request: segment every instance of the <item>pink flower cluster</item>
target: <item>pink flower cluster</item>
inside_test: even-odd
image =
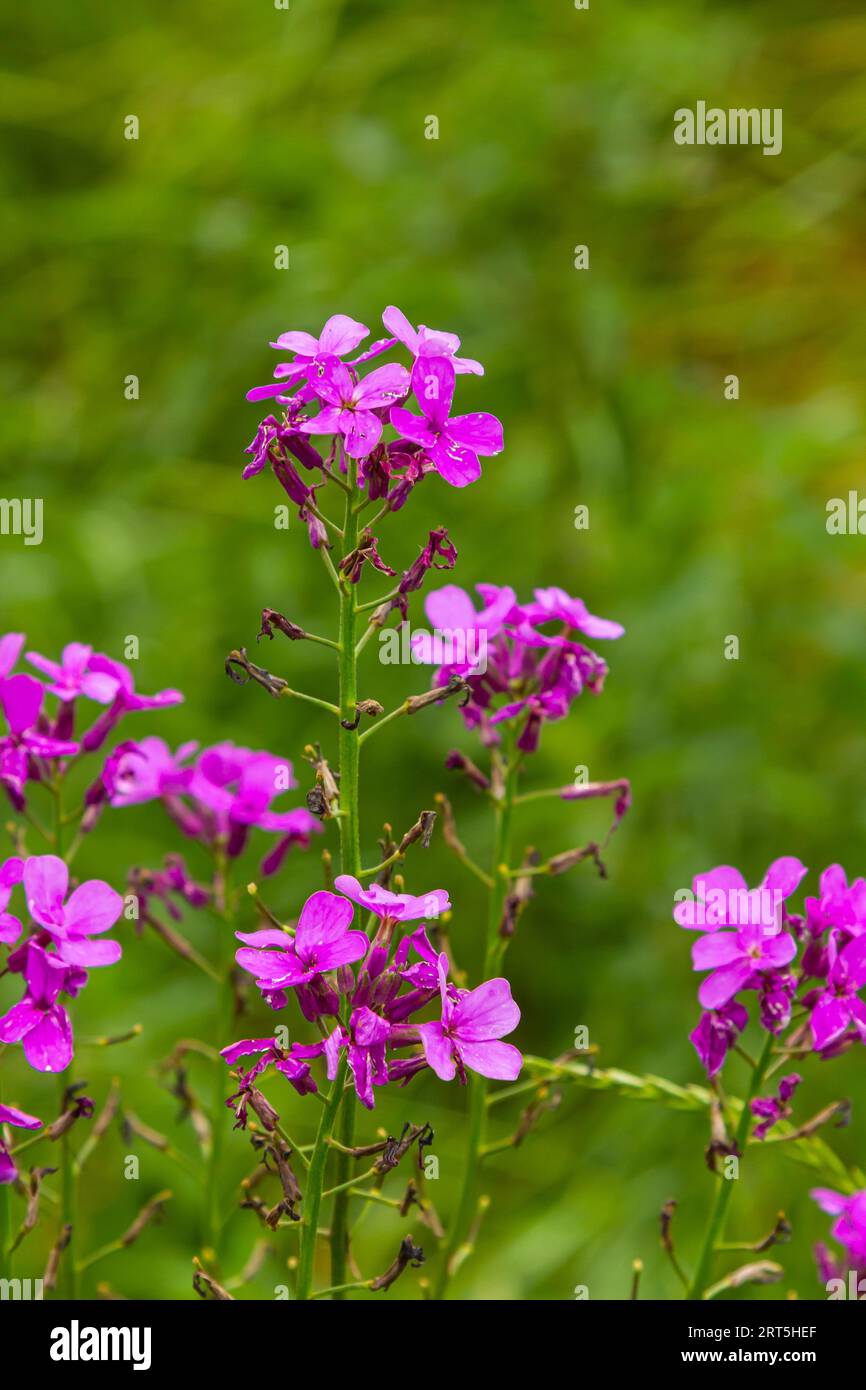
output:
[[[499,742],[498,725],[508,720],[521,719],[517,744],[523,751],[535,751],[543,722],[564,719],[573,700],[585,690],[600,694],[608,668],[605,661],[572,634],[605,640],[619,638],[625,631],[619,623],[591,615],[583,602],[557,587],[534,590],[534,601],[520,604],[512,587],[478,584],[482,607],[478,611],[470,595],[456,585],[447,585],[428,594],[424,611],[434,631],[448,634],[453,647],[455,634],[461,635],[464,659],[449,660],[434,673],[434,685],[445,685],[452,676],[460,676],[469,686],[469,697],[462,709],[467,727],[477,729],[486,745]],[[418,660],[426,660],[426,634],[416,634],[415,647]]]
[[[479,457],[496,455],[503,447],[502,426],[495,416],[481,412],[451,415],[457,374],[484,374],[479,362],[458,356],[460,341],[454,334],[414,326],[392,305],[382,315],[387,335],[351,358],[371,330],[342,313],[329,319],[318,337],[297,330],[281,334],[270,346],[293,356],[276,364],[273,383],[251,389],[246,398],[253,402],[273,398],[283,409],[283,418],[266,417],[247,451],[252,457],[243,474],[246,479],[270,467],[308,526],[313,546],[328,544],[324,528],[314,513],[315,493],[335,465],[346,471],[346,457],[359,460],[359,481],[371,498],[384,497],[390,510],[399,510],[414,486],[427,474],[434,471],[456,488],[477,480],[481,472]],[[361,376],[360,366],[399,346],[409,352],[411,369],[397,363],[381,365]],[[312,444],[311,437],[333,436],[334,444],[325,458]],[[298,463],[310,473],[320,472],[318,482],[306,483],[296,467]],[[411,393],[420,413],[404,408]],[[396,437],[383,443],[384,427],[390,426]]]
[[[404,1084],[427,1066],[443,1079],[465,1082],[467,1069],[493,1079],[514,1080],[523,1062],[516,1047],[501,1041],[519,1022],[520,1015],[506,979],[491,979],[469,992],[448,981],[448,957],[435,951],[422,925],[397,936],[405,925],[436,917],[451,907],[446,891],[438,889],[421,896],[394,893],[377,885],[365,889],[353,876],[343,875],[334,880],[338,892],[316,891],[303,906],[295,930],[272,928],[236,935],[244,944],[235,958],[255,979],[264,999],[275,1010],[284,1009],[292,992],[306,1020],[317,1023],[324,1035],[314,1043],[281,1045],[272,1037],[242,1040],[222,1049],[229,1066],[250,1055],[258,1058],[248,1071],[239,1070],[240,1089],[228,1101],[242,1127],[256,1078],[273,1065],[301,1095],[317,1090],[309,1063],[323,1055],[329,1079],[335,1079],[344,1050],[357,1095],[366,1108],[374,1109],[374,1087],[393,1082]],[[355,905],[372,916],[377,927],[372,939],[353,927]],[[440,1017],[413,1023],[412,1017],[438,999]]]
[[[59,663],[31,651],[25,659],[42,674],[45,683],[27,673],[12,674],[25,642],[23,634],[11,633],[0,639],[0,703],[7,727],[6,735],[0,734],[0,781],[16,811],[25,807],[25,784],[50,780],[51,768],[82,752],[97,752],[125,715],[134,711],[158,709],[182,702],[183,696],[177,690],[164,690],[153,696],[142,696],[135,691],[133,676],[127,666],[80,643],[70,643],[64,648]],[[77,702],[82,699],[104,706],[103,713],[77,738],[75,734]],[[46,707],[46,695],[58,701],[52,714]]]
[[[230,858],[238,857],[245,849],[253,828],[277,835],[277,840],[261,865],[265,875],[276,872],[292,845],[308,846],[311,835],[322,831],[322,826],[307,809],[274,810],[271,803],[284,792],[297,786],[291,763],[265,751],[254,751],[226,742],[199,751],[197,742],[182,744],[174,754],[159,737],[148,737],[137,743],[124,743],[103,774],[104,790],[115,808],[159,800],[185,835],[213,848],[219,841]]]
[[[860,995],[866,983],[866,880],[859,878],[849,885],[844,870],[835,864],[822,873],[818,897],[806,897],[802,913],[791,912],[790,899],[808,871],[798,858],[785,856],[771,864],[759,888],[749,889],[740,871],[724,865],[696,877],[690,898],[678,904],[673,916],[680,926],[701,932],[692,949],[694,969],[708,973],[697,990],[704,1011],[691,1039],[709,1076],[715,1076],[749,1019],[742,995],[755,994],[761,1026],[777,1036],[789,1025],[795,1001],[807,1011],[813,1050],[825,1059],[866,1041],[866,1004]],[[785,1105],[791,1094],[779,1098]]]

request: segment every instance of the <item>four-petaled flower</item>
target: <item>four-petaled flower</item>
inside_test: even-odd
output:
[[[92,941],[91,937],[108,931],[117,921],[123,909],[123,898],[102,880],[89,880],[79,885],[65,902],[69,878],[68,867],[62,859],[54,855],[32,856],[25,862],[23,878],[27,907],[32,918],[54,938],[59,958],[66,964],[83,967],[104,966],[116,963],[122,955],[122,948],[116,940]]]
[[[491,979],[471,991],[454,991],[447,983],[448,961],[443,953],[437,962],[442,1010],[442,1020],[421,1024],[417,1028],[428,1064],[442,1080],[452,1080],[457,1073],[465,1083],[465,1068],[470,1069],[488,1078],[514,1081],[522,1068],[522,1055],[515,1046],[498,1041],[516,1028],[520,1018],[520,1010],[512,998],[509,982],[502,978]]]
[[[455,368],[450,358],[419,356],[413,366],[411,382],[413,392],[422,411],[421,417],[397,405],[390,410],[390,424],[406,439],[421,446],[442,477],[453,486],[463,487],[477,480],[481,473],[479,455],[492,456],[502,451],[503,433],[500,421],[491,413],[477,412],[450,418],[455,382]]]
[[[365,458],[378,443],[382,433],[382,421],[375,411],[392,405],[395,400],[405,397],[409,388],[409,374],[401,365],[391,364],[375,369],[359,381],[345,364],[334,358],[324,362],[314,383],[315,394],[324,405],[315,417],[300,421],[297,428],[304,434],[341,434],[346,452],[353,458]]]

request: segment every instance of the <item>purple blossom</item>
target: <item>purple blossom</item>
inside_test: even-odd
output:
[[[314,418],[300,421],[300,432],[316,434],[341,434],[347,454],[355,458],[365,458],[378,443],[382,433],[382,420],[374,411],[390,406],[395,400],[405,396],[409,388],[409,373],[396,363],[375,369],[359,381],[343,363],[332,357],[322,364],[314,385],[315,394],[324,405]]]
[[[484,369],[481,364],[473,359],[462,358],[456,355],[460,345],[460,338],[451,333],[430,329],[422,324],[415,330],[402,312],[394,306],[388,306],[382,316],[383,324],[392,336],[391,343],[398,339],[415,358],[442,357],[450,359],[457,374],[466,373],[484,375]]]
[[[625,629],[620,623],[594,616],[589,612],[583,600],[571,597],[561,588],[534,589],[535,602],[523,606],[523,617],[532,627],[551,621],[558,621],[594,639],[615,639],[624,635]]]
[[[854,1267],[861,1268],[866,1264],[866,1189],[849,1196],[824,1188],[811,1189],[810,1195],[824,1211],[837,1218],[831,1230],[834,1239],[845,1247]]]
[[[405,438],[421,446],[442,477],[453,486],[462,487],[477,480],[481,473],[479,455],[492,456],[502,451],[503,435],[501,423],[494,415],[480,412],[450,418],[455,382],[455,367],[450,358],[442,356],[419,356],[413,366],[411,382],[413,392],[422,411],[420,418],[399,405],[390,410],[390,424]]]
[[[119,721],[126,713],[160,709],[183,703],[184,697],[180,691],[171,688],[163,690],[152,696],[145,696],[136,692],[133,675],[127,666],[101,653],[94,653],[88,663],[88,672],[107,676],[117,681],[117,692],[109,707],[82,737],[81,746],[86,752],[95,751],[100,748]]]
[[[19,919],[6,911],[13,890],[22,880],[24,872],[24,859],[15,856],[6,859],[0,867],[0,944],[11,945],[16,942],[22,931],[22,925]]]
[[[49,678],[48,691],[64,702],[72,701],[80,695],[101,704],[110,704],[115,698],[120,688],[119,678],[104,671],[88,669],[93,653],[93,648],[74,641],[63,648],[60,663],[56,663],[37,653],[28,652],[26,659],[41,672]]]
[[[15,1107],[0,1103],[0,1126],[6,1124],[16,1127],[34,1130],[42,1127],[42,1121],[36,1117],[30,1115]],[[15,1182],[19,1174],[13,1158],[2,1138],[2,1129],[0,1129],[0,1184]]]
[[[240,1090],[226,1101],[227,1106],[235,1109],[239,1127],[246,1127],[246,1103],[250,1086],[254,1080],[272,1066],[289,1081],[299,1095],[315,1093],[318,1088],[311,1074],[310,1060],[321,1055],[325,1048],[324,1041],[309,1045],[294,1043],[286,1049],[277,1044],[272,1037],[239,1041],[222,1049],[220,1054],[229,1066],[233,1066],[241,1057],[255,1055],[259,1058],[248,1072],[239,1071]]]
[[[60,992],[66,990],[73,972],[57,955],[52,954],[31,940],[28,944],[23,971],[27,988],[26,997],[0,1018],[0,1043],[22,1042],[26,1061],[36,1070],[44,1072],[61,1072],[70,1064],[73,1053],[73,1034],[68,1012],[57,1002]]]
[[[693,879],[692,895],[677,903],[673,915],[677,924],[685,928],[715,933],[721,926],[761,925],[769,932],[779,927],[784,903],[796,889],[808,870],[796,856],[785,856],[772,862],[760,887],[751,891],[739,870],[730,866],[723,865],[700,874]]]
[[[282,334],[270,346],[277,350],[286,350],[296,354],[291,363],[280,363],[273,374],[281,379],[277,383],[255,388],[246,394],[249,401],[256,401],[276,396],[282,396],[297,383],[312,376],[331,359],[340,359],[355,349],[370,331],[366,326],[341,313],[329,318],[318,338],[304,331],[290,331]],[[379,344],[381,351],[387,344]]]
[[[697,971],[708,970],[712,972],[700,985],[697,996],[704,1009],[717,1009],[731,1000],[757,974],[779,970],[791,962],[797,954],[797,945],[793,937],[783,931],[768,935],[768,929],[760,922],[755,924],[749,923],[737,930],[708,933],[694,943],[692,950],[693,968]]]
[[[51,758],[72,756],[79,751],[78,743],[52,737],[42,731],[42,709],[45,688],[35,678],[26,674],[19,674],[7,678],[0,683],[0,700],[10,733],[0,739],[0,777],[16,804],[20,804],[28,774],[28,758]]]
[[[442,1020],[418,1025],[417,1031],[421,1038],[427,1063],[442,1080],[452,1080],[457,1073],[462,1083],[466,1082],[465,1069],[470,1069],[488,1078],[514,1081],[522,1068],[522,1056],[517,1048],[499,1040],[515,1029],[520,1019],[520,1012],[513,1000],[508,982],[501,978],[489,980],[471,991],[457,991],[456,1000],[451,997],[447,983],[448,961],[443,953],[438,960],[439,984],[442,1008]]]
[[[247,934],[238,932],[236,936],[247,945],[236,952],[237,963],[254,975],[258,983],[269,992],[308,984],[324,973],[360,959],[368,952],[369,940],[363,932],[349,930],[355,912],[347,900],[324,889],[309,897],[301,910],[294,939],[277,929],[266,929]]]
[[[431,890],[423,895],[396,894],[375,883],[364,889],[355,877],[343,874],[334,879],[334,886],[337,891],[380,918],[390,917],[402,922],[434,918],[452,908],[447,891],[443,889]]]
[[[753,1115],[761,1121],[754,1129],[754,1139],[763,1140],[767,1134],[781,1119],[790,1117],[791,1112],[790,1101],[795,1091],[802,1081],[802,1077],[796,1073],[780,1078],[776,1096],[758,1097],[752,1100],[750,1109]]]
[[[816,1052],[823,1051],[837,1043],[845,1034],[849,1026],[853,1026],[862,1041],[866,1043],[866,1004],[857,995],[866,983],[866,935],[857,936],[839,951],[834,934],[829,943],[827,989],[820,993],[813,1006],[810,1022]]]
[[[720,1071],[729,1052],[748,1023],[748,1013],[743,1005],[732,1001],[718,1009],[704,1012],[697,1026],[690,1035],[690,1039],[709,1078],[715,1077]]]
[[[117,921],[123,909],[123,898],[103,880],[89,880],[79,885],[65,901],[68,888],[69,872],[66,862],[54,855],[32,856],[25,862],[23,878],[27,907],[32,918],[54,938],[59,959],[68,965],[85,967],[104,966],[116,963],[122,955],[121,945],[113,940],[93,941],[89,938],[107,932]]]

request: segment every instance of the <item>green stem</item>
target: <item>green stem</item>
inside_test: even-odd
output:
[[[359,878],[361,870],[359,816],[359,775],[360,741],[358,728],[346,728],[343,721],[352,725],[356,720],[357,681],[355,585],[343,582],[340,592],[339,647],[339,704],[341,720],[339,739],[340,803],[340,855],[342,872]],[[338,1301],[344,1298],[343,1286],[347,1283],[350,1183],[353,1161],[350,1155],[337,1151],[335,1166],[336,1187],[340,1189],[335,1196],[331,1225],[331,1283],[337,1290],[333,1297]],[[350,459],[344,522],[344,544],[347,555],[357,546],[358,516],[351,505],[356,486],[357,464]],[[349,1089],[343,1099],[339,1125],[339,1139],[342,1146],[350,1150],[354,1141],[355,1115],[355,1094]]]
[[[498,933],[509,882],[506,867],[511,855],[512,824],[518,766],[514,745],[515,732],[512,728],[506,736],[504,748],[504,784],[502,798],[495,803],[494,846],[491,867],[483,980],[488,979],[501,958],[504,944]],[[434,1298],[441,1299],[445,1297],[454,1259],[466,1239],[475,1211],[482,1149],[486,1142],[488,1081],[474,1073],[470,1079],[470,1102],[468,1134],[461,1193],[435,1287]]]
[[[314,1148],[307,1177],[298,1268],[296,1297],[300,1302],[310,1299],[324,1177],[329,1148],[328,1141],[332,1133],[342,1097],[346,1067],[346,1058],[343,1052],[336,1076],[322,1110]]]
[[[78,1282],[75,1258],[75,1249],[77,1242],[77,1181],[75,1169],[75,1157],[71,1150],[68,1132],[61,1137],[61,1186],[60,1229],[69,1224],[71,1232],[69,1242],[61,1256],[58,1282],[60,1296],[67,1300],[78,1300]],[[58,1075],[59,1113],[63,1113],[65,1106],[65,1097],[69,1076],[69,1071]]]
[[[222,1226],[219,1177],[227,1123],[225,1105],[227,1069],[219,1050],[230,1036],[234,1000],[233,996],[232,975],[234,950],[229,907],[226,858],[223,853],[217,860],[216,877],[219,888],[217,900],[220,926],[223,934],[219,952],[220,967],[216,1025],[215,1056],[213,1063],[210,1120],[210,1150],[207,1158],[204,1199],[204,1221],[203,1238],[217,1268],[219,1261],[219,1245]]]
[[[701,1299],[708,1280],[716,1248],[724,1233],[724,1226],[734,1186],[734,1180],[719,1177],[717,1181],[717,1187],[699,1260],[686,1297],[693,1301]],[[750,1104],[759,1091],[770,1060],[775,1039],[769,1032],[753,1071],[735,1135],[736,1153],[741,1156],[745,1153],[747,1139],[752,1117]]]

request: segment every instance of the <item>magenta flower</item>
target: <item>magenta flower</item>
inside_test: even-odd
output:
[[[120,944],[114,940],[90,941],[91,937],[108,931],[117,921],[123,909],[123,898],[104,881],[92,879],[79,885],[65,903],[69,874],[66,862],[54,855],[32,856],[25,862],[23,879],[28,910],[35,921],[53,936],[59,958],[68,965],[88,967],[116,964],[123,953]]]
[[[196,741],[184,743],[173,755],[164,740],[152,735],[136,743],[129,743],[116,765],[111,765],[109,794],[112,805],[118,807],[144,803],[164,796],[177,795],[189,789],[195,770],[184,763],[199,749]]]
[[[350,875],[340,875],[334,881],[334,886],[337,891],[380,918],[389,917],[404,922],[437,917],[442,913],[450,910],[451,906],[447,890],[441,889],[431,890],[422,895],[396,894],[375,883],[365,890],[356,878]]]
[[[42,1121],[12,1106],[0,1103],[0,1126],[6,1124],[16,1127],[34,1130],[42,1127]],[[18,1171],[13,1159],[2,1138],[2,1129],[0,1129],[0,1184],[13,1182],[17,1179]]]
[[[811,1189],[810,1195],[824,1211],[838,1218],[832,1228],[832,1236],[847,1249],[853,1266],[861,1268],[866,1264],[866,1189],[849,1196],[824,1188]]]
[[[72,1026],[67,1012],[57,1001],[60,992],[66,988],[71,972],[61,960],[37,944],[29,942],[24,973],[27,989],[26,997],[0,1018],[0,1043],[22,1042],[25,1056],[31,1067],[41,1072],[59,1072],[64,1070],[72,1060],[73,1050]]]
[[[77,743],[48,736],[39,730],[45,688],[33,677],[23,673],[6,678],[0,685],[0,699],[10,732],[0,739],[0,778],[15,799],[20,800],[28,774],[28,757],[49,758],[72,756],[80,750]]]
[[[490,1079],[513,1080],[520,1074],[523,1059],[517,1047],[498,1040],[516,1029],[520,1019],[520,1010],[513,1000],[508,982],[502,978],[491,979],[471,991],[456,991],[456,1002],[451,996],[447,982],[448,960],[443,953],[438,960],[439,983],[442,1009],[441,1020],[416,1026],[427,1062],[442,1080],[452,1080],[457,1073],[464,1084],[466,1067]]]
[[[866,1043],[866,1004],[857,995],[866,983],[866,935],[857,936],[839,951],[834,934],[830,939],[828,950],[828,964],[827,989],[819,994],[813,1008],[810,1021],[815,1050],[822,1051],[830,1047],[844,1036],[849,1026],[853,1025],[862,1041]]]
[[[315,1093],[318,1088],[311,1075],[309,1060],[321,1055],[325,1048],[324,1041],[309,1045],[294,1043],[287,1049],[280,1047],[272,1037],[267,1038],[243,1040],[223,1048],[220,1054],[229,1066],[234,1065],[241,1056],[257,1055],[258,1059],[249,1072],[240,1072],[241,1091],[227,1101],[227,1105],[232,1106],[241,1095],[245,1095],[251,1082],[272,1066],[285,1077],[300,1095]]]
[[[19,919],[6,911],[14,887],[22,881],[24,870],[24,860],[16,856],[7,859],[0,867],[0,944],[11,945],[16,942],[22,931],[22,925]]]
[[[400,340],[415,358],[436,356],[450,359],[457,374],[466,373],[484,375],[484,369],[481,364],[473,359],[458,357],[456,353],[460,346],[460,339],[455,334],[429,329],[424,324],[414,329],[404,314],[394,306],[388,306],[382,316],[383,324],[392,336],[392,340]]]
[[[722,926],[761,925],[769,932],[778,928],[781,922],[783,904],[793,893],[808,870],[796,856],[785,856],[771,863],[760,887],[751,891],[739,870],[730,866],[721,866],[697,875],[692,883],[692,896],[677,903],[673,918],[681,927],[713,933]]]
[[[624,635],[625,629],[620,623],[594,616],[590,613],[581,599],[572,598],[562,588],[552,587],[545,589],[534,589],[535,602],[523,606],[523,617],[531,626],[557,620],[593,639],[615,639]]]
[[[94,653],[88,663],[88,672],[107,676],[117,681],[118,688],[113,700],[108,708],[82,737],[82,748],[86,751],[94,751],[101,747],[107,737],[125,713],[166,708],[183,702],[185,696],[179,691],[171,688],[163,690],[152,696],[144,696],[136,692],[132,673],[126,665],[100,653]]]
[[[375,369],[359,381],[347,367],[335,358],[325,363],[314,383],[314,391],[324,406],[314,418],[300,421],[298,425],[299,432],[311,434],[341,434],[346,451],[352,457],[365,458],[379,442],[382,432],[382,420],[374,411],[391,405],[394,400],[405,396],[409,388],[410,377],[405,368],[394,363]]]
[[[120,689],[120,682],[118,678],[103,671],[89,669],[89,663],[93,654],[92,647],[77,643],[71,643],[63,648],[60,664],[56,663],[37,653],[28,652],[26,659],[49,678],[48,690],[62,701],[69,702],[81,695],[102,704],[111,704]]]
[[[767,1134],[781,1119],[790,1117],[791,1111],[790,1102],[797,1088],[802,1083],[802,1077],[796,1073],[780,1078],[776,1096],[758,1097],[752,1100],[750,1108],[753,1115],[761,1121],[754,1129],[754,1139],[763,1140]]]
[[[290,331],[281,335],[270,346],[278,350],[286,350],[296,354],[292,362],[278,365],[274,375],[281,377],[277,383],[254,388],[247,394],[247,400],[254,401],[283,395],[298,382],[313,375],[330,359],[340,359],[355,349],[369,333],[369,328],[345,315],[337,314],[328,319],[318,339],[304,331]]]
[[[710,970],[711,974],[701,983],[698,993],[699,1002],[706,1009],[717,1009],[726,1004],[757,974],[778,971],[793,960],[797,953],[797,946],[793,936],[779,930],[769,934],[768,928],[759,922],[747,924],[736,931],[709,932],[692,945],[693,968],[697,971]]]
[[[340,1049],[346,1046],[348,1063],[356,1093],[364,1106],[371,1111],[375,1108],[373,1086],[386,1084],[390,1079],[386,1053],[386,1046],[392,1034],[392,1027],[385,1019],[364,1005],[352,1012],[348,1031],[340,1024],[326,1040],[325,1049],[328,1078],[333,1081],[337,1074]]]
[[[323,973],[361,959],[367,952],[369,941],[363,932],[348,930],[355,912],[347,899],[322,889],[308,898],[300,914],[294,939],[276,929],[266,929],[248,934],[237,932],[236,937],[255,949],[240,948],[235,955],[238,964],[255,976],[258,983],[270,991],[307,984]],[[257,949],[261,947],[274,947],[278,949]]]
[[[704,1012],[697,1026],[690,1035],[690,1039],[710,1080],[719,1073],[729,1052],[748,1023],[748,1013],[744,1006],[732,1001],[715,1010]]]
[[[500,421],[491,414],[480,412],[454,417],[449,416],[455,386],[455,368],[450,358],[420,356],[414,363],[411,380],[412,389],[423,415],[418,417],[403,407],[395,406],[390,410],[390,424],[405,438],[421,446],[442,477],[453,486],[462,487],[477,480],[481,473],[479,457],[496,455],[503,449],[503,433]]]

